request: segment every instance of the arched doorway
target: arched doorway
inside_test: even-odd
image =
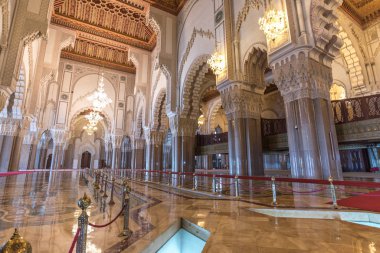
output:
[[[86,151],[82,153],[81,163],[81,167],[82,169],[85,168],[90,168],[91,166],[91,153],[87,151]]]

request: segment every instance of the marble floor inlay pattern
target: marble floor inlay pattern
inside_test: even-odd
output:
[[[229,198],[187,192],[152,183],[130,182],[132,189],[130,219],[130,228],[133,232],[132,236],[126,240],[117,236],[122,231],[123,219],[119,218],[116,222],[105,228],[89,228],[88,234],[87,251],[92,253],[105,252],[152,252],[152,244],[161,245],[160,236],[180,218],[184,218],[208,230],[211,234],[203,252],[209,253],[278,252],[311,252],[372,253],[379,252],[380,238],[378,229],[337,220],[279,218],[253,212],[251,208],[270,207],[270,196],[265,195],[238,200]],[[75,203],[86,191],[92,199],[92,204],[88,209],[90,223],[101,224],[107,223],[120,212],[120,197],[116,197],[114,206],[105,205],[104,211],[100,208],[107,200],[102,198],[98,203],[94,198],[91,182],[87,186],[79,172],[37,172],[29,174],[5,177],[0,177],[0,242],[4,243],[11,235],[14,227],[18,227],[22,236],[32,244],[33,252],[50,252],[59,253],[68,251],[77,228],[77,218],[81,212]],[[323,209],[329,209],[328,198],[316,195],[299,195],[295,196],[283,194],[279,199],[285,208],[311,208],[310,201],[314,201]]]

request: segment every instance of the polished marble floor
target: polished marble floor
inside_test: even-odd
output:
[[[380,252],[380,230],[356,224],[335,220],[277,218],[254,212],[249,209],[269,206],[271,198],[267,196],[246,198],[238,200],[176,190],[152,183],[131,182],[133,193],[131,203],[130,227],[134,234],[127,240],[117,236],[122,230],[123,219],[121,218],[107,228],[90,228],[88,235],[88,252],[152,252],[152,244],[160,244],[160,235],[182,217],[210,231],[211,235],[205,246],[204,252],[230,253],[257,252],[263,253],[272,252],[314,252],[371,253]],[[104,212],[101,208],[103,201],[95,201],[91,187],[86,185],[79,172],[39,172],[26,175],[0,177],[0,239],[2,244],[11,236],[14,227],[19,227],[21,235],[32,244],[33,252],[68,252],[77,227],[77,218],[81,212],[75,202],[86,192],[91,196],[93,203],[88,210],[91,222],[97,224],[108,223],[120,210],[120,201],[115,197],[116,203],[111,209],[107,204]],[[320,204],[322,209],[329,209],[325,196],[289,195],[279,196],[279,201],[287,208],[310,208],[310,200]]]

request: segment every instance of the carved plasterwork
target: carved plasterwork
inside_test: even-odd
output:
[[[245,2],[244,6],[240,12],[239,12],[236,23],[236,31],[239,32],[241,28],[243,22],[245,21],[248,14],[251,9],[259,9],[264,4],[262,0],[245,0]]]
[[[58,128],[54,128],[50,130],[55,147],[56,146],[64,146],[68,138],[68,132],[64,129]]]
[[[380,15],[380,5],[379,1],[375,0],[344,0],[342,5],[341,8],[351,17],[361,25],[366,27],[368,26],[378,19]]]
[[[330,95],[329,91],[332,84],[332,73],[331,68],[310,58],[306,57],[302,52],[298,56],[294,55],[289,58],[287,62],[285,62],[281,65],[277,64],[274,70],[274,75],[275,83],[280,91],[285,103],[303,98],[321,98],[329,100]]]
[[[81,62],[104,67],[105,65],[109,68],[124,72],[135,73],[136,69],[132,62],[129,60],[127,48],[124,49],[119,47],[108,44],[109,45],[102,44],[101,42],[92,40],[88,40],[84,38],[78,38],[75,43],[74,47],[69,47],[64,49],[61,53],[61,57],[64,58]]]
[[[187,44],[186,49],[181,59],[181,61],[179,67],[179,72],[178,78],[181,78],[184,66],[187,61],[188,57],[193,46],[196,38],[198,36],[204,37],[208,39],[210,39],[214,38],[214,34],[210,31],[209,30],[205,31],[202,29],[198,29],[194,28],[193,31],[192,35],[190,39]]]
[[[0,135],[7,136],[17,136],[20,125],[20,120],[13,119],[9,118],[0,118]]]
[[[112,148],[115,149],[120,149],[121,147],[121,146],[123,139],[123,135],[111,135],[110,137],[112,141]]]
[[[145,139],[148,145],[162,145],[163,141],[163,136],[164,136],[163,132],[157,131],[151,131],[149,128],[145,130]]]
[[[174,15],[177,15],[181,10],[187,1],[188,0],[144,0],[144,1],[149,3],[153,6],[160,9],[170,13]]]
[[[311,56],[315,59],[319,61],[323,61],[325,65],[330,65],[335,56],[337,56],[340,52],[339,50],[342,45],[342,40],[336,35],[340,32],[336,22],[338,18],[337,16],[336,9],[341,5],[343,0],[332,0],[327,2],[318,0],[313,0],[311,6],[311,21],[315,44],[313,51],[311,52]]]
[[[147,18],[149,16],[150,6],[149,4],[139,0],[126,0],[122,1],[114,0],[63,0],[55,0],[54,12],[51,19],[52,23],[60,26],[64,26],[79,31],[102,37],[144,49],[153,50],[156,44],[156,35],[153,29],[149,24]]]
[[[199,112],[199,105],[201,92],[201,86],[204,80],[206,74],[209,70],[207,63],[205,61],[207,57],[206,55],[204,59],[202,55],[201,57],[197,59],[190,69],[187,74],[182,92],[182,104],[181,117],[188,117],[192,119],[197,119]]]
[[[157,97],[155,101],[153,109],[152,126],[152,130],[157,131],[163,130],[164,126],[164,118],[166,118],[165,108],[166,100],[166,92],[163,90],[162,90]]]
[[[261,96],[249,90],[241,86],[243,85],[231,83],[226,87],[220,90],[221,94],[222,102],[224,110],[228,119],[241,118],[261,118]]]

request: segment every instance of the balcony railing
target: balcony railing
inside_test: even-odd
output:
[[[264,137],[267,136],[275,135],[280,134],[287,133],[286,119],[262,119],[261,122],[262,130],[262,134]]]
[[[380,95],[373,95],[371,96],[361,97],[357,98],[353,98],[331,102],[334,114],[334,120],[335,124],[342,124],[352,122],[372,119],[380,117]]]
[[[197,146],[205,146],[219,144],[228,142],[228,132],[224,132],[226,133],[215,134],[207,135],[198,135],[196,136]]]
[[[340,124],[371,119],[380,118],[380,95],[374,95],[370,96],[334,101],[331,102],[334,115],[334,120],[335,124]],[[263,137],[270,136],[287,133],[286,119],[261,119],[262,135]],[[201,135],[197,135],[197,146],[204,146],[217,144],[224,143],[228,142],[228,133],[221,133],[223,134]]]

